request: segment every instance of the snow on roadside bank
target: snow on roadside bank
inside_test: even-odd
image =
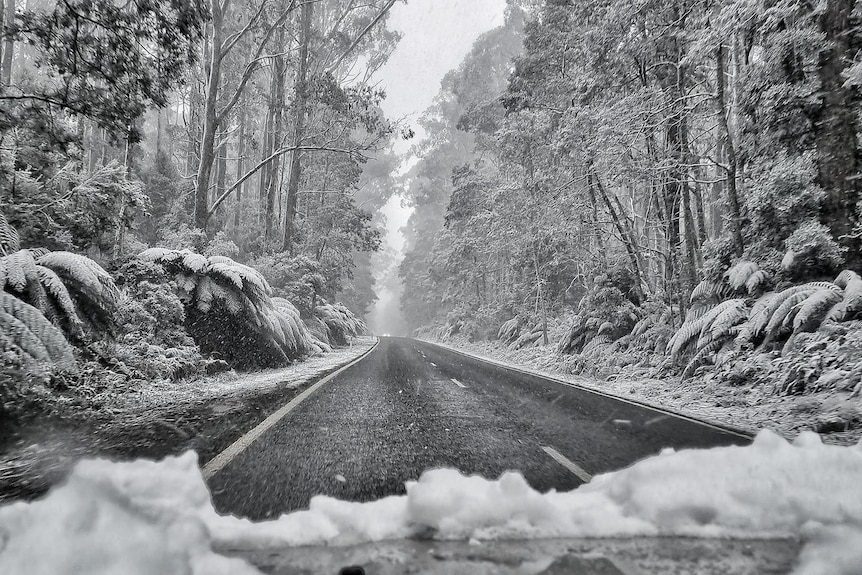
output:
[[[138,574],[159,573],[256,573],[252,566],[211,552],[212,543],[233,548],[263,548],[273,546],[353,543],[406,537],[431,530],[441,539],[475,539],[681,535],[703,537],[797,535],[806,540],[795,574],[858,574],[862,559],[862,444],[850,447],[823,445],[814,433],[802,434],[792,445],[770,431],[763,431],[750,446],[671,452],[642,461],[627,469],[594,477],[591,483],[570,492],[541,494],[531,489],[520,474],[510,472],[495,480],[464,476],[453,470],[431,470],[407,485],[407,495],[390,497],[371,503],[349,503],[322,496],[312,499],[309,510],[288,514],[272,521],[256,523],[215,514],[193,453],[156,462],[114,463],[100,459],[80,462],[67,482],[39,501],[0,507],[0,572],[14,575],[69,572]]]

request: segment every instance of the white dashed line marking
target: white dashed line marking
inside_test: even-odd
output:
[[[573,474],[586,483],[590,481],[592,476],[579,466],[567,458],[550,446],[544,446],[540,448],[561,465],[567,469]]]
[[[460,387],[466,389],[466,386],[456,379],[452,378],[451,377],[451,381]]]

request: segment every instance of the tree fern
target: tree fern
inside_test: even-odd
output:
[[[721,284],[708,280],[702,280],[692,291],[689,298],[691,304],[700,301],[706,301],[721,297],[722,293]]]
[[[10,339],[20,350],[26,354],[26,359],[39,362],[49,362],[55,367],[61,369],[70,369],[74,367],[75,362],[71,347],[61,331],[49,322],[40,311],[10,294],[0,292],[0,330],[7,334],[7,343]]]
[[[672,360],[676,360],[690,343],[711,328],[714,321],[718,317],[724,312],[739,305],[740,299],[732,299],[723,302],[714,307],[702,316],[690,322],[685,322],[667,344],[667,351],[670,353]]]
[[[75,303],[79,318],[89,325],[94,332],[112,332],[114,325],[114,321],[120,294],[111,276],[93,260],[82,255],[61,251],[54,251],[37,258],[38,265],[48,268],[61,279]]]
[[[763,308],[757,310],[753,309],[749,319],[749,330],[752,338],[748,341],[753,341],[771,333],[780,326],[794,305],[804,300],[796,297],[794,303],[782,310],[783,314],[773,322],[773,317],[786,300],[799,293],[804,293],[806,297],[812,293],[821,289],[829,289],[840,291],[839,287],[830,282],[810,282],[810,283],[793,286],[778,293],[766,300]]]
[[[765,328],[765,343],[768,343],[780,335],[781,328],[784,326],[789,316],[793,317],[799,308],[797,306],[806,300],[815,290],[803,290],[795,291],[782,300],[779,298],[780,303],[772,314]]]
[[[728,270],[725,274],[729,284],[734,290],[738,290],[746,285],[751,276],[757,272],[759,268],[757,264],[751,261],[745,260],[741,260]]]
[[[746,290],[750,296],[758,292],[762,291],[769,280],[769,274],[763,270],[757,270],[746,280],[745,284]]]
[[[793,332],[806,332],[815,331],[820,325],[827,314],[833,306],[843,301],[843,294],[837,291],[830,289],[820,289],[809,296],[802,304],[795,316],[793,323]]]
[[[741,299],[728,300],[735,303],[729,304],[725,310],[718,314],[710,327],[711,337],[717,340],[726,337],[730,330],[748,318],[749,308],[745,300]]]
[[[327,349],[329,345],[314,341],[294,307],[285,300],[277,304],[271,296],[272,290],[265,278],[257,270],[224,256],[205,256],[186,250],[168,250],[160,248],[151,248],[139,254],[138,258],[160,264],[174,276],[181,298],[189,311],[191,331],[200,342],[203,349],[242,364],[273,365],[316,351]]]
[[[38,273],[36,267],[36,263],[30,251],[26,249],[17,251],[5,257],[6,266],[5,277],[5,285],[1,287],[17,292],[21,293],[25,291],[29,282],[38,279]]]
[[[20,250],[20,241],[18,233],[14,227],[10,225],[4,214],[0,211],[0,253],[5,256]]]
[[[704,345],[699,348],[692,358],[687,364],[682,373],[683,380],[692,376],[697,368],[704,363],[709,356],[719,351],[724,344],[728,341],[725,337],[721,339],[712,339]]]
[[[852,270],[846,269],[839,273],[839,274],[834,281],[835,284],[842,289],[846,289],[850,282],[854,281],[862,280],[858,274]]]

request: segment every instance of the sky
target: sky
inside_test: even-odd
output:
[[[459,65],[479,35],[504,23],[506,0],[408,0],[407,4],[399,2],[391,9],[387,26],[400,32],[404,35],[386,65],[378,72],[375,79],[388,95],[381,105],[387,117],[394,120],[403,119],[415,128],[415,120],[432,102],[440,87],[440,82],[445,74]],[[383,241],[401,255],[404,245],[404,239],[400,231],[409,218],[410,210],[401,205],[401,197],[394,196],[383,209],[387,222],[387,233]],[[397,314],[398,300],[390,293],[378,293],[379,300],[369,319],[372,329],[378,333],[385,333],[390,322],[386,320]],[[396,151],[404,156],[403,161],[408,161],[408,151],[414,140],[396,146]]]

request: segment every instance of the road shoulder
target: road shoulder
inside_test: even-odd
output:
[[[376,344],[377,337],[365,337],[354,340],[350,346],[282,368],[247,374],[230,373],[188,381],[154,382],[128,393],[112,404],[106,404],[91,418],[82,421],[34,422],[25,429],[21,439],[0,454],[0,502],[38,497],[52,485],[62,480],[78,460],[85,457],[103,457],[120,460],[140,458],[158,459],[190,450],[197,451],[201,462],[207,461],[292,399],[323,378],[357,359]]]

